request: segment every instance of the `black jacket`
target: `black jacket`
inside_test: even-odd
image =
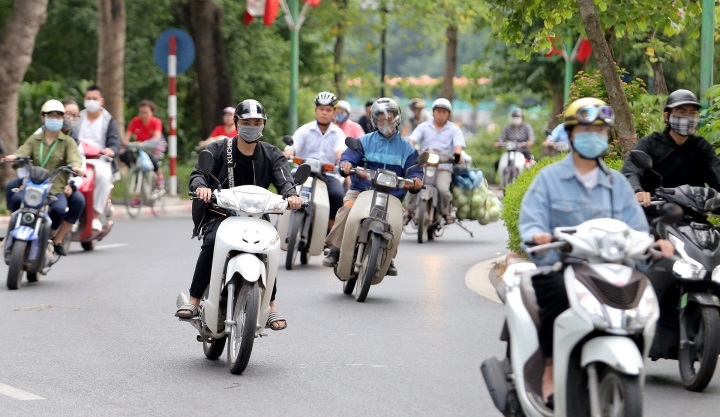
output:
[[[679,145],[669,136],[669,128],[662,132],[655,132],[641,139],[636,145],[634,149],[644,151],[652,157],[654,170],[662,176],[662,187],[672,188],[683,185],[700,186],[708,185],[716,190],[720,190],[720,161],[711,144],[700,136],[691,135],[683,145]],[[628,155],[621,171],[628,179],[635,192],[644,191],[654,193],[655,189],[661,186],[660,178],[651,172],[646,172],[634,164]]]
[[[236,186],[247,184],[253,184],[266,189],[273,183],[279,195],[292,196],[297,195],[293,180],[293,176],[290,171],[287,160],[281,151],[275,146],[258,140],[253,156],[254,178],[251,182],[236,178]],[[228,188],[228,172],[226,154],[226,140],[232,140],[233,150],[237,145],[238,136],[234,138],[212,142],[207,148],[214,156],[215,163],[212,173],[221,183],[221,188]],[[193,200],[192,214],[194,225],[193,237],[197,236],[201,228],[208,220],[207,209],[211,206],[199,200]],[[213,180],[206,178],[197,165],[190,175],[189,190],[194,191],[199,187],[212,188],[218,184],[210,184]]]

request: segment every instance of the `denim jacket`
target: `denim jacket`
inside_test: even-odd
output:
[[[610,217],[623,221],[636,231],[649,232],[648,222],[627,179],[617,171],[608,168],[601,162],[598,185],[589,192],[577,177],[572,152],[567,157],[541,170],[531,184],[522,201],[519,220],[520,235],[523,242],[531,241],[533,235],[543,232],[552,233],[554,228],[574,226],[595,218]],[[559,256],[555,250],[540,254],[535,254],[530,257],[537,265],[551,265],[559,260]]]

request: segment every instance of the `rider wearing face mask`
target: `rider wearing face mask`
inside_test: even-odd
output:
[[[671,93],[667,98],[664,110],[664,118],[667,125],[665,131],[652,133],[638,141],[634,149],[643,151],[652,157],[654,170],[662,176],[662,186],[672,188],[683,185],[702,186],[708,185],[716,190],[720,190],[720,161],[711,144],[702,137],[695,135],[698,125],[698,112],[701,106],[696,97],[691,91],[680,89]],[[621,171],[627,177],[636,193],[637,200],[649,206],[651,194],[661,185],[659,176],[635,166],[628,156]]]
[[[614,218],[622,221],[635,230],[648,233],[649,227],[642,210],[635,200],[630,184],[620,173],[607,167],[599,157],[608,149],[609,131],[614,122],[613,110],[604,101],[594,98],[582,98],[570,103],[564,114],[564,121],[573,151],[562,160],[542,169],[534,179],[523,198],[519,218],[519,229],[522,241],[539,245],[551,242],[554,228],[576,226],[588,220],[599,218]],[[539,309],[539,335],[540,349],[545,359],[545,368],[542,380],[542,395],[552,409],[553,403],[553,330],[554,320],[569,307],[563,276],[564,267],[557,264],[559,257],[556,250],[531,255],[532,261],[542,268],[531,278]],[[667,257],[673,254],[672,245],[665,239],[656,243]]]
[[[365,158],[358,152],[348,147],[342,154],[340,160],[340,168],[347,175],[353,167],[360,165],[365,160],[365,167],[372,170],[381,169],[393,171],[399,176],[414,180],[412,191],[418,192],[422,186],[421,178],[423,174],[422,167],[409,168],[417,161],[418,153],[409,142],[403,139],[398,131],[401,121],[401,110],[394,100],[387,98],[380,98],[371,106],[371,118],[373,125],[377,130],[362,136],[359,140]],[[323,266],[334,267],[338,261],[346,222],[352,206],[362,191],[372,189],[370,181],[358,174],[353,174],[350,189],[345,195],[343,207],[338,211],[336,223],[326,238],[326,243],[332,245],[330,252],[323,261]],[[406,193],[406,189],[394,189],[390,193],[402,201]],[[386,275],[393,276],[397,275],[397,270],[392,261]]]
[[[344,100],[339,100],[337,106],[337,110],[333,122],[336,126],[340,127],[346,137],[351,137],[356,139],[364,135],[365,133],[360,125],[350,119],[351,107],[349,103]]]
[[[278,148],[268,143],[260,141],[267,118],[264,107],[257,100],[247,99],[240,103],[235,110],[234,117],[238,136],[210,143],[205,150],[212,152],[215,162],[211,174],[221,182],[220,187],[224,189],[243,185],[254,185],[268,189],[271,183],[280,195],[287,196],[288,209],[295,210],[301,208],[302,200],[297,195],[286,159]],[[221,212],[215,210],[208,204],[211,200],[213,190],[219,185],[207,177],[197,167],[191,172],[189,189],[196,192],[198,198],[193,200],[192,215],[195,226],[192,237],[199,236],[203,241],[190,288],[190,301],[178,309],[175,316],[182,318],[192,318],[199,313],[200,301],[210,281],[214,250],[215,237],[219,224],[227,217]],[[272,330],[281,330],[287,327],[287,322],[275,309],[276,282],[270,304],[272,315],[267,324]],[[228,162],[231,154],[231,168]]]

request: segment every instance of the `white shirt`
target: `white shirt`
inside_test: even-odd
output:
[[[419,124],[415,130],[410,135],[408,139],[414,142],[418,145],[420,150],[436,150],[447,156],[452,156],[454,153],[454,148],[458,146],[465,148],[466,144],[464,136],[460,128],[449,120],[443,127],[437,130],[432,119]],[[452,169],[450,164],[441,164],[440,169]]]
[[[106,147],[106,138],[102,137],[103,123],[103,118],[101,116],[90,122],[89,118],[86,118],[80,127],[78,135],[80,141],[85,142],[98,148],[103,149]]]
[[[331,122],[324,134],[320,131],[317,121],[313,121],[304,125],[297,129],[293,136],[293,145],[285,148],[292,148],[295,155],[299,157],[317,159],[323,163],[336,164],[337,152],[345,150],[345,135],[341,128]]]
[[[591,170],[585,174],[581,174],[580,172],[576,170],[576,175],[578,179],[585,187],[589,192],[598,185],[599,179],[599,174],[600,172],[599,167],[596,167]]]

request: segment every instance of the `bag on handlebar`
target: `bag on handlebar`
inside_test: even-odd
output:
[[[153,165],[152,161],[149,156],[148,153],[140,149],[138,153],[137,163],[141,170],[146,173],[153,171]]]

